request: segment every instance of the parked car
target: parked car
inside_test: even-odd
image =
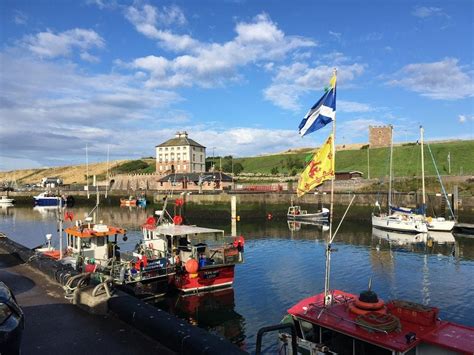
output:
[[[17,302],[11,290],[7,285],[0,281],[0,354],[18,354],[20,351],[21,339],[24,327],[24,314]]]
[[[1,191],[14,191],[14,188],[12,187],[6,186],[2,186],[1,189]]]

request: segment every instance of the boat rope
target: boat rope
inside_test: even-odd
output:
[[[374,312],[371,312],[364,315],[360,315],[356,318],[355,323],[369,331],[375,330],[390,333],[388,332],[399,331],[401,328],[400,319],[391,314],[382,314]]]
[[[77,289],[87,285],[90,280],[91,273],[82,273],[69,278],[63,288],[65,291],[65,298],[70,300],[74,298],[74,293]]]
[[[427,312],[432,311],[432,308],[421,304],[402,300],[391,300],[390,303],[394,306],[400,308],[421,312]]]
[[[348,206],[347,207],[345,212],[340,221],[336,230],[332,236],[329,242],[329,244],[331,244],[336,236],[339,229],[343,222],[345,217],[349,210],[356,196],[357,195],[353,195],[353,196]],[[332,214],[332,211],[331,212]]]
[[[428,148],[434,165],[436,173],[442,189],[443,194],[448,206],[451,213],[451,215],[455,220],[455,215],[452,208],[442,181],[440,176],[439,171],[429,144],[428,142],[427,144]]]

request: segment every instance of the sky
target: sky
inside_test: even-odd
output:
[[[280,152],[293,148],[318,146],[328,137],[330,126],[302,138],[298,134],[298,125],[308,110],[322,95],[335,67],[338,73],[337,96],[336,144],[364,143],[368,141],[368,126],[393,124],[395,143],[418,140],[419,124],[424,126],[426,140],[474,138],[474,40],[474,2],[470,0],[436,1],[397,0],[373,1],[350,0],[314,1],[187,0],[183,1],[61,0],[0,0],[0,170],[56,166],[85,163],[87,146],[89,162],[106,161],[108,150],[111,160],[155,156],[155,146],[173,137],[176,131],[186,130],[191,138],[207,147],[207,155],[232,155],[238,157]]]

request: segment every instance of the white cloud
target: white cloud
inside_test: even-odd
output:
[[[393,79],[388,82],[388,85],[405,87],[408,90],[416,92],[426,97],[439,100],[455,100],[474,96],[474,86],[473,82],[472,71],[466,71],[466,69],[458,65],[458,60],[454,58],[447,58],[441,61],[429,63],[416,63],[407,65],[393,75]]]
[[[329,35],[333,37],[338,41],[342,40],[341,39],[342,34],[337,32],[329,31]]]
[[[200,46],[200,42],[187,35],[177,35],[168,30],[161,30],[156,26],[160,25],[169,26],[175,24],[181,25],[186,23],[186,18],[178,6],[165,7],[161,10],[151,5],[146,4],[141,8],[130,6],[125,9],[125,17],[135,26],[136,30],[151,39],[159,40],[166,49],[177,51],[182,51],[191,50],[196,47]]]
[[[18,10],[15,10],[13,20],[15,24],[20,25],[26,25],[28,21],[28,16],[24,13]]]
[[[337,111],[346,112],[352,112],[350,113],[357,112],[370,112],[375,110],[368,104],[355,102],[350,101],[338,100],[337,105]]]
[[[463,124],[470,121],[474,121],[474,116],[466,115],[462,114],[458,116],[458,119],[459,123]]]
[[[151,55],[135,59],[128,67],[144,72],[149,72],[148,87],[168,87],[168,88],[197,86],[206,87],[222,86],[226,81],[237,81],[241,79],[237,71],[238,68],[252,63],[263,64],[284,58],[290,52],[301,48],[312,47],[317,43],[301,37],[286,36],[266,14],[260,14],[254,18],[252,22],[246,23],[237,23],[235,29],[237,34],[233,40],[223,43],[213,43],[203,44],[187,36],[186,45],[182,40],[186,37],[180,36],[177,43],[173,38],[177,36],[169,32],[158,31],[155,27],[147,30],[166,45],[177,47],[188,52],[173,59],[168,59],[162,56]],[[142,17],[149,23],[154,21],[156,9],[147,9]],[[138,10],[134,8],[133,13],[137,13]]]
[[[23,41],[24,45],[32,52],[40,57],[53,58],[63,56],[69,56],[74,48],[81,50],[81,53],[90,59],[91,57],[86,51],[92,48],[102,48],[105,46],[105,42],[103,38],[93,30],[77,28],[56,34],[50,31],[45,32],[41,32],[35,35],[26,36]]]
[[[413,9],[412,14],[413,16],[421,18],[425,18],[435,16],[444,16],[449,17],[445,14],[441,8],[433,7],[418,6]]]
[[[81,149],[88,141],[91,147],[104,147],[108,144],[115,145],[117,154],[120,150],[124,156],[150,155],[152,148],[157,142],[152,140],[153,134],[165,125],[170,126],[183,124],[189,120],[189,115],[185,112],[173,109],[172,105],[183,100],[180,96],[170,91],[143,89],[140,84],[142,80],[136,78],[132,75],[110,74],[90,74],[72,64],[43,61],[30,57],[24,57],[17,51],[0,53],[2,84],[2,91],[0,95],[0,113],[2,129],[0,131],[0,161],[5,158],[36,161],[39,165],[57,164],[56,160],[63,159],[63,163],[82,160],[83,155]]]
[[[311,67],[304,63],[294,63],[288,66],[281,66],[278,68],[272,84],[263,91],[264,98],[279,107],[284,109],[296,111],[300,109],[299,100],[303,94],[320,89],[321,90],[328,84],[333,72],[333,67],[322,65],[315,67]],[[362,74],[365,67],[363,64],[355,63],[354,64],[338,65],[338,85],[346,85]]]

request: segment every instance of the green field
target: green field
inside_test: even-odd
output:
[[[370,161],[370,178],[379,178],[389,175],[389,148],[372,149],[346,150],[336,152],[336,171],[350,171],[354,170],[361,171],[364,177],[368,177],[368,154]],[[449,153],[451,157],[451,175],[469,175],[474,174],[474,140],[430,144],[431,150],[435,158],[440,174],[448,175],[448,162],[447,158]],[[288,159],[298,160],[302,165],[309,153],[301,153],[299,154],[282,154],[234,159],[234,162],[240,162],[244,168],[243,173],[254,173],[271,174],[272,169],[278,168],[278,173],[291,174],[291,170],[295,170],[299,173],[302,168],[289,170],[287,165]],[[421,150],[419,145],[413,144],[408,144],[400,146],[395,146],[393,156],[393,167],[394,177],[409,177],[421,175]],[[436,174],[434,166],[426,143],[424,148],[425,162],[425,172],[427,176]]]

